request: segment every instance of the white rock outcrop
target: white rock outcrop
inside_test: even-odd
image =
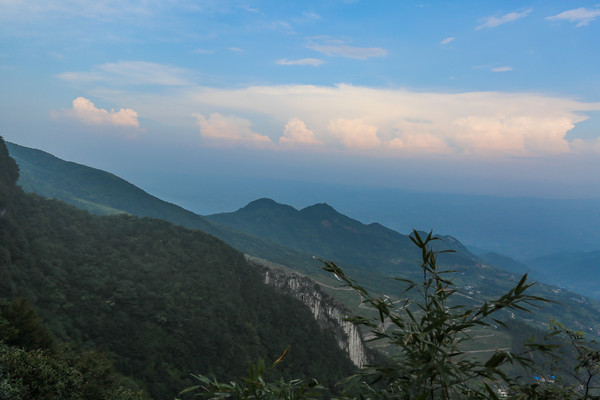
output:
[[[346,352],[355,366],[361,368],[370,361],[369,353],[358,326],[349,321],[344,320],[349,317],[349,312],[335,299],[321,290],[316,282],[309,278],[284,270],[264,261],[253,258],[248,258],[249,263],[257,266],[266,267],[264,271],[264,282],[276,288],[281,292],[291,295],[309,307],[320,328],[333,334],[340,348]]]

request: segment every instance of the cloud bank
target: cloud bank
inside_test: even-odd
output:
[[[582,151],[583,142],[568,141],[567,134],[578,123],[588,119],[584,112],[600,110],[600,103],[588,103],[571,99],[531,93],[476,92],[456,93],[421,92],[396,89],[381,89],[341,84],[333,86],[295,85],[254,86],[238,88],[217,88],[198,86],[181,86],[173,84],[168,91],[150,93],[133,85],[126,90],[94,89],[94,96],[115,104],[128,104],[148,118],[175,129],[194,128],[205,142],[288,149],[299,146],[328,151],[364,152],[390,156],[428,154],[462,155],[475,154],[513,156],[537,156]],[[137,82],[156,82],[175,83],[185,80],[185,71],[173,70],[168,66],[138,62],[123,62],[103,65],[77,75],[91,83],[112,83],[116,76],[127,76],[136,67],[161,73],[140,75]],[[86,123],[138,127],[137,112],[130,108],[117,111],[97,109],[87,98],[77,98],[72,109],[63,112]],[[493,69],[497,72],[510,71],[513,67],[504,66]]]
[[[252,122],[246,119],[240,118],[232,115],[226,116],[219,113],[213,113],[206,117],[201,114],[193,114],[196,119],[199,130],[202,137],[209,140],[225,141],[229,143],[238,142],[242,142],[258,144],[267,144],[271,143],[271,139],[252,130]]]
[[[306,127],[305,123],[297,118],[291,118],[286,124],[283,131],[283,136],[279,138],[279,143],[296,144],[319,144],[322,143],[314,138],[314,132],[310,130]]]
[[[342,85],[330,87],[292,85],[288,86],[259,86],[240,89],[219,89],[197,88],[184,96],[186,103],[202,109],[229,109],[232,115],[240,113],[278,121],[284,129],[284,136],[273,131],[257,129],[266,138],[283,143],[321,143],[322,148],[389,152],[393,154],[435,153],[452,154],[488,154],[529,156],[567,153],[573,150],[565,135],[576,125],[587,118],[582,112],[600,109],[600,103],[582,103],[574,100],[526,93],[475,92],[461,93],[422,93],[403,90],[388,90]],[[230,135],[233,137],[248,137],[248,135]]]
[[[89,100],[83,97],[78,97],[73,101],[71,109],[62,110],[61,112],[54,113],[54,116],[71,118],[88,125],[98,125],[120,127],[139,128],[138,113],[132,109],[128,108],[122,108],[118,111],[112,110],[108,111],[104,109],[99,109]]]

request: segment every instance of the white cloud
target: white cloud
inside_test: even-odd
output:
[[[387,148],[395,150],[434,153],[447,153],[451,151],[445,140],[445,136],[439,132],[435,132],[429,121],[415,121],[399,120],[395,126],[396,131],[393,138],[386,143]]]
[[[499,26],[504,24],[510,22],[526,17],[534,9],[530,8],[520,12],[512,12],[504,15],[498,18],[498,17],[491,16],[483,19],[483,23],[475,28],[478,30],[484,28],[491,28]]]
[[[90,72],[66,72],[59,74],[59,78],[71,82],[77,83],[100,82],[104,82],[117,85],[147,85],[170,86],[181,86],[188,85],[189,81],[185,77],[190,73],[186,70],[181,68],[143,61],[122,61],[114,63],[107,63],[95,66]]]
[[[491,72],[503,72],[512,71],[513,69],[513,67],[509,66],[501,66],[503,67],[498,67],[492,68]]]
[[[600,15],[600,9],[577,8],[577,9],[568,10],[553,16],[546,17],[545,19],[550,20],[566,20],[570,22],[577,22],[576,27],[586,26]]]
[[[456,39],[455,37],[448,37],[444,39],[440,42],[443,46],[444,45],[448,44]]]
[[[237,47],[229,47],[228,50],[239,53],[243,53],[246,51],[242,49]]]
[[[365,149],[376,148],[381,145],[381,141],[377,135],[377,126],[366,124],[362,119],[346,119],[340,118],[330,122],[327,129],[345,146],[349,148]]]
[[[119,127],[139,128],[138,113],[132,109],[128,108],[122,108],[117,111],[113,110],[108,111],[104,109],[99,109],[89,100],[83,97],[79,97],[74,100],[72,109],[63,110],[60,112],[55,112],[53,116],[73,118],[87,125],[105,125]]]
[[[387,154],[449,153],[458,156],[462,154],[541,156],[571,151],[566,134],[578,123],[587,119],[585,111],[600,111],[600,103],[588,103],[566,98],[527,93],[475,92],[453,93],[419,92],[395,89],[379,89],[341,84],[334,86],[289,85],[257,86],[234,88],[187,87],[161,94],[110,92],[103,92],[104,99],[109,102],[132,105],[137,111],[166,125],[175,126],[185,131],[190,113],[209,115],[217,111],[229,115],[244,115],[245,119],[234,125],[238,128],[223,129],[215,133],[217,117],[202,119],[207,135],[220,136],[248,142],[256,133],[265,143],[269,138],[288,137],[280,141],[272,139],[281,145],[295,137],[290,124],[287,133],[281,133],[293,117],[303,122],[321,143],[313,146],[324,150],[344,148],[388,149]]]
[[[484,116],[470,116],[456,119],[454,123],[459,128],[453,139],[459,147],[466,149],[466,151],[478,153],[492,150],[496,152],[518,155],[541,153],[549,154],[570,152],[569,143],[565,139],[565,134],[575,126],[569,118],[554,118],[530,116],[508,116],[500,114]]]
[[[588,110],[600,110],[600,103],[584,103],[573,100],[526,93],[473,92],[461,93],[425,93],[402,90],[387,90],[341,85],[333,87],[292,85],[288,86],[259,86],[240,89],[197,89],[181,100],[206,109],[226,109],[280,122],[283,127],[292,115],[309,125],[324,147],[334,147],[341,144],[348,148],[392,148],[398,151],[452,153],[456,154],[471,153],[526,155],[542,155],[570,151],[566,133],[587,117],[579,113]]]
[[[276,61],[277,64],[282,65],[302,65],[319,66],[324,63],[323,62],[322,60],[314,58],[303,58],[305,59],[293,60],[281,59]]]
[[[237,141],[258,143],[263,144],[267,144],[271,143],[271,138],[252,131],[252,122],[248,120],[231,115],[227,116],[217,113],[211,113],[208,118],[201,114],[193,114],[197,121],[201,136],[207,139],[229,142],[233,142]]]
[[[344,41],[335,39],[326,39],[318,42],[311,41],[306,47],[324,54],[332,56],[339,56],[356,59],[367,59],[371,57],[383,57],[387,55],[387,51],[384,49],[376,47],[364,48],[347,45]]]
[[[291,118],[286,124],[283,131],[284,136],[280,137],[279,142],[282,143],[313,144],[320,144],[321,142],[315,139],[313,132],[307,128],[304,122],[297,118]]]

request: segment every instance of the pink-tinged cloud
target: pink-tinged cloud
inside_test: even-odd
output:
[[[112,109],[109,111],[97,108],[91,101],[83,97],[78,97],[73,102],[73,108],[55,114],[59,116],[64,116],[75,119],[85,124],[92,125],[108,125],[118,127],[126,127],[139,128],[138,113],[132,109],[128,108],[122,108],[117,111]]]
[[[504,15],[500,17],[493,17],[493,16],[483,19],[483,23],[476,28],[478,30],[484,28],[491,28],[499,26],[504,24],[510,22],[526,17],[532,10],[532,8],[528,9],[521,12],[512,12]]]
[[[284,136],[280,137],[279,142],[289,144],[320,144],[321,142],[315,139],[313,132],[307,128],[304,122],[297,118],[291,118],[286,124],[283,132]]]
[[[365,149],[369,149],[376,148],[381,146],[381,141],[377,135],[377,126],[367,124],[360,119],[344,119],[340,118],[329,122],[328,129],[346,148]]]
[[[392,148],[403,154],[439,153],[459,156],[479,153],[492,156],[540,156],[574,152],[567,134],[577,124],[588,119],[587,112],[600,110],[600,104],[530,93],[475,92],[453,93],[420,92],[398,89],[379,89],[341,84],[334,86],[297,85],[252,86],[243,88],[219,88],[199,87],[169,95],[141,93],[126,100],[118,94],[109,99],[115,103],[136,104],[136,108],[158,120],[175,125],[188,120],[191,114],[199,112],[208,115],[215,110],[226,110],[231,115],[244,115],[245,125],[245,134],[218,134],[232,139],[257,136],[265,143],[269,142],[265,134],[273,138],[282,136],[288,138],[271,144],[270,149],[301,137],[299,124],[293,130],[292,123],[282,135],[281,128],[288,124],[291,115],[304,123],[321,144],[311,146],[322,151],[332,150],[339,151],[341,145],[352,151],[363,148],[369,153],[374,149],[390,149],[385,154],[393,154]],[[216,129],[216,118],[203,117],[207,135]],[[136,98],[143,98],[146,103],[134,103]]]
[[[197,123],[201,136],[207,139],[225,142],[243,142],[259,144],[269,144],[272,142],[270,138],[255,132],[252,129],[252,123],[248,120],[231,115],[227,116],[217,113],[211,113],[208,118],[201,114],[192,114],[197,119]]]
[[[397,150],[424,153],[449,153],[451,150],[446,142],[446,135],[441,132],[435,132],[435,128],[431,126],[431,122],[423,121],[411,121],[401,120],[396,123],[396,131],[393,138],[385,143],[386,147],[393,150]]]
[[[471,116],[458,119],[454,121],[459,129],[453,139],[459,146],[470,152],[483,153],[492,151],[501,153],[529,155],[543,152],[547,154],[570,152],[570,147],[564,134],[575,126],[569,118],[557,118],[550,120],[542,117],[530,116],[517,116],[491,115],[489,116]]]
[[[568,10],[553,16],[546,17],[545,19],[550,20],[566,20],[570,22],[577,22],[576,27],[580,27],[588,25],[588,24],[599,16],[600,16],[600,9],[577,8],[577,9]]]

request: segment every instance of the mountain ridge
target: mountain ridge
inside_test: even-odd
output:
[[[163,220],[125,215],[96,216],[62,202],[26,193],[17,185],[17,164],[8,157],[8,151],[0,139],[0,176],[0,209],[6,210],[0,219],[0,298],[27,297],[53,333],[61,340],[87,348],[96,348],[110,354],[120,372],[134,378],[156,398],[170,398],[193,383],[189,373],[213,374],[226,379],[233,379],[244,374],[250,362],[258,358],[275,359],[288,346],[292,345],[292,354],[282,366],[282,376],[323,376],[329,387],[353,368],[349,359],[338,349],[334,337],[320,330],[309,309],[287,295],[282,295],[262,282],[260,271],[248,265],[243,254],[212,235],[178,226]],[[316,371],[323,367],[329,371]]]
[[[402,292],[395,281],[386,278],[391,276],[418,281],[423,278],[417,261],[421,258],[409,238],[380,224],[365,224],[339,213],[326,205],[321,205],[303,212],[269,199],[260,199],[245,211],[252,217],[252,207],[261,208],[264,215],[259,215],[261,219],[252,221],[265,237],[259,238],[243,232],[246,228],[242,225],[233,228],[211,222],[222,231],[220,238],[229,238],[228,243],[248,254],[257,256],[307,274],[327,286],[336,286],[337,282],[318,268],[319,264],[312,256],[333,260],[370,292],[393,295]],[[438,250],[453,249],[459,252],[440,254],[441,266],[457,271],[452,276],[466,302],[476,302],[501,294],[521,278],[521,274],[499,269],[474,256],[456,239],[451,236],[441,236],[434,244]],[[595,302],[583,298],[578,295],[541,284],[532,289],[537,295],[549,298],[558,303],[563,304],[560,317],[567,324],[578,324],[600,334],[600,321],[597,317],[600,306]],[[533,317],[523,316],[542,329],[549,319],[557,317],[550,307],[536,312]],[[343,300],[353,311],[358,312],[357,299],[346,297],[342,291],[334,290],[329,292]],[[268,206],[275,206],[284,215],[291,216],[291,220],[274,218],[268,211]],[[318,216],[308,221],[295,220],[300,215],[311,214],[311,210]],[[235,212],[219,214],[223,217],[235,216]],[[363,240],[367,232],[376,232]],[[402,241],[401,245],[397,244],[398,239]],[[283,239],[290,241],[282,244]]]

